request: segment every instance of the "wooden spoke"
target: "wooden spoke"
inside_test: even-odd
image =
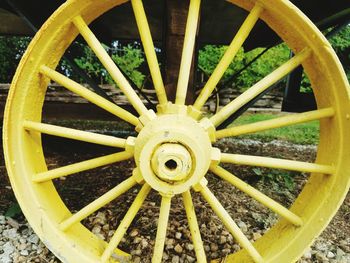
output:
[[[211,122],[216,126],[220,125],[224,121],[243,106],[250,101],[260,94],[272,85],[287,75],[292,71],[303,63],[310,55],[312,53],[310,49],[306,48],[294,57],[264,78],[257,83],[235,99],[210,118]]]
[[[81,162],[65,166],[45,172],[40,173],[33,175],[32,180],[37,183],[46,182],[57,178],[74,174],[88,170],[103,166],[117,162],[123,161],[129,159],[133,157],[133,153],[128,152],[124,151],[126,152],[122,152],[96,158]]]
[[[162,258],[164,247],[168,222],[171,204],[171,197],[167,196],[163,196],[160,209],[160,213],[158,221],[157,233],[156,238],[153,256],[152,259],[152,263],[158,263],[162,262]]]
[[[126,139],[123,139],[114,137],[90,132],[83,131],[75,129],[68,128],[47,124],[36,122],[29,121],[25,121],[23,125],[26,130],[30,131],[34,131],[55,136],[76,140],[113,147],[125,148]]]
[[[216,68],[198,97],[194,104],[194,108],[200,111],[202,107],[208,99],[215,88],[224,74],[239,50],[249,35],[254,26],[258,20],[260,15],[263,10],[262,6],[259,4],[255,4],[257,5],[253,8],[238,32],[232,41],[230,45]]]
[[[197,262],[205,263],[207,262],[205,253],[198,223],[195,212],[190,191],[188,190],[182,194],[187,217],[192,238],[192,242],[194,246],[196,254]]]
[[[229,172],[222,168],[218,166],[211,166],[210,170],[215,174],[231,184],[253,198],[279,215],[283,217],[287,220],[293,224],[300,227],[303,223],[302,219],[298,216],[272,199],[262,193],[256,189],[252,187]]]
[[[141,39],[144,49],[152,78],[157,96],[159,101],[159,104],[162,105],[166,104],[168,102],[160,69],[152,38],[148,21],[145,12],[143,5],[142,0],[131,0],[131,2],[134,12]]]
[[[149,193],[151,189],[151,188],[148,184],[144,184],[137,196],[124,217],[116,231],[110,241],[108,245],[103,253],[101,257],[101,261],[102,263],[109,262],[109,258],[110,258],[122,239],[137,213],[140,209],[144,201]]]
[[[44,65],[40,67],[40,72],[51,79],[55,81],[69,90],[79,95],[94,104],[109,112],[122,119],[136,126],[139,124],[138,118],[132,114],[111,102],[93,92],[74,81],[68,78],[56,71]]]
[[[187,21],[185,36],[183,50],[181,60],[177,90],[175,103],[180,105],[184,105],[186,99],[192,62],[198,25],[199,17],[200,10],[201,0],[191,0],[190,3]]]
[[[248,253],[256,263],[260,263],[264,262],[263,258],[240,229],[225,209],[214,195],[207,186],[201,187],[200,192],[204,198],[209,204],[214,211],[218,216],[225,226],[234,237],[240,244]]]
[[[130,177],[111,190],[88,205],[86,206],[78,212],[67,219],[60,224],[60,228],[62,231],[66,231],[68,229],[73,225],[81,221],[104,206],[120,196],[129,190],[138,183],[136,181],[133,177]]]
[[[238,136],[253,133],[267,130],[272,129],[298,124],[320,119],[333,117],[335,114],[334,108],[326,108],[324,109],[316,110],[303,113],[294,114],[282,117],[279,117],[271,120],[261,121],[255,123],[238,126],[217,131],[216,136],[217,139],[228,137]]]
[[[332,174],[334,171],[334,167],[329,165],[324,165],[297,161],[274,158],[255,156],[248,155],[230,154],[223,153],[221,156],[221,162],[226,163],[230,163],[240,165],[256,166],[263,167],[279,169],[290,170],[295,171],[315,173],[328,174]]]
[[[79,31],[90,47],[110,74],[113,79],[118,86],[123,92],[136,110],[140,115],[146,114],[148,110],[147,109],[135,91],[111,58],[108,54],[105,49],[85,22],[81,16],[78,16],[74,18],[73,22]]]

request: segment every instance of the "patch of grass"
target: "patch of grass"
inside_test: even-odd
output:
[[[314,121],[305,123],[274,129],[269,130],[261,132],[239,136],[239,138],[251,139],[262,140],[260,141],[282,140],[287,141],[298,144],[318,144],[319,140],[319,121]],[[262,113],[255,114],[251,114],[249,113],[240,117],[229,126],[230,127],[238,126],[276,118],[277,117],[284,116],[287,114],[260,114]]]

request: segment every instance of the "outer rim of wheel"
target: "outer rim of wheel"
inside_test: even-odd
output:
[[[74,225],[68,232],[62,233],[57,225],[70,214],[55,191],[51,182],[44,183],[45,187],[39,186],[32,182],[29,176],[24,178],[22,174],[33,174],[47,169],[44,158],[39,134],[28,138],[22,126],[24,120],[40,121],[41,109],[48,80],[38,77],[39,66],[43,64],[54,68],[65,50],[78,33],[70,21],[75,15],[82,14],[88,23],[112,7],[126,1],[104,1],[98,4],[94,1],[73,0],[67,2],[53,15],[36,36],[22,60],[13,82],[5,112],[4,127],[4,148],[7,167],[13,189],[24,213],[34,230],[49,248],[64,262],[97,262],[106,244],[80,224]],[[297,228],[283,219],[259,240],[254,245],[267,262],[294,262],[327,225],[337,210],[349,189],[350,178],[347,172],[350,168],[350,162],[346,159],[350,154],[350,143],[346,133],[350,128],[349,86],[340,64],[328,43],[311,22],[287,0],[276,1],[260,1],[264,9],[260,17],[285,40],[295,53],[300,52],[306,44],[313,51],[313,56],[302,63],[313,84],[318,108],[334,107],[335,115],[332,119],[322,119],[321,124],[320,143],[316,162],[335,166],[335,171],[332,175],[320,174],[313,174],[290,211],[303,215],[304,226]],[[251,258],[244,250],[228,257],[229,262],[252,262]],[[232,0],[232,2],[251,11],[256,1]],[[40,105],[34,109],[30,105]]]

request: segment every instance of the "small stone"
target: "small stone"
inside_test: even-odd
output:
[[[101,226],[97,225],[93,227],[92,232],[93,233],[96,235],[101,233]]]
[[[224,244],[228,241],[227,240],[226,236],[222,235],[221,234],[219,242],[220,244]]]
[[[192,263],[196,261],[196,259],[188,255],[187,254],[186,259],[189,263]]]
[[[139,244],[141,241],[142,240],[141,237],[135,237],[133,241],[134,244]]]
[[[312,255],[311,250],[308,250],[308,251],[304,253],[303,257],[306,259],[311,259],[312,257]]]
[[[165,245],[166,243],[166,247],[169,251],[169,249],[173,249],[174,248],[175,240],[176,239],[167,239]]]
[[[208,245],[204,245],[204,249],[207,253],[208,252],[210,251],[210,246]]]
[[[146,239],[142,239],[141,244],[142,249],[144,249],[148,247],[148,241]]]
[[[6,242],[3,247],[3,254],[9,255],[13,253],[15,250],[15,248],[11,242],[9,241],[10,242]]]
[[[226,255],[230,254],[231,250],[228,248],[226,248],[222,250],[222,252],[225,256]]]
[[[253,239],[256,240],[257,240],[262,237],[260,233],[253,233]]]
[[[328,262],[329,261],[325,255],[320,252],[317,252],[315,255],[316,259],[322,262]]]
[[[140,256],[142,253],[143,252],[139,249],[131,251],[131,254],[134,255]]]
[[[342,249],[338,248],[336,252],[337,256],[342,257],[346,254],[345,253]]]
[[[26,250],[22,250],[21,252],[20,250],[20,254],[23,256],[28,256],[29,254],[30,253]]]
[[[134,257],[133,260],[134,263],[140,263],[141,262],[141,258],[139,257]]]
[[[132,237],[136,237],[139,233],[137,229],[133,229],[130,233],[129,235]]]
[[[183,252],[183,249],[181,245],[179,244],[177,244],[174,249],[175,251],[175,252],[179,253],[179,254]]]
[[[210,249],[212,252],[216,252],[218,249],[218,245],[214,243],[211,243],[210,245]]]
[[[20,225],[17,221],[11,218],[7,218],[7,224],[11,226],[12,228],[19,229]]]
[[[194,245],[189,243],[185,243],[187,244],[185,246],[188,251],[192,251],[194,249]]]
[[[33,234],[29,236],[28,241],[33,244],[38,244],[39,243],[39,239],[37,235],[35,234]]]
[[[178,232],[176,232],[175,237],[177,239],[181,239],[182,235],[182,233]]]
[[[3,232],[3,236],[11,240],[17,239],[16,238],[18,235],[17,230],[13,228],[12,229],[4,230]]]
[[[333,259],[334,257],[335,259],[335,254],[333,252],[329,251],[327,254],[327,258]]]
[[[5,225],[6,221],[6,220],[5,216],[0,216],[0,225]]]
[[[242,231],[243,233],[244,231],[244,233],[248,231],[248,227],[247,226],[244,222],[240,221],[239,220],[238,225]]]
[[[94,226],[96,224],[105,225],[106,223],[107,222],[105,213],[99,212],[98,212],[94,220],[93,221]]]
[[[175,263],[179,263],[180,261],[179,255],[178,257],[177,255],[172,257],[172,261],[170,262]]]
[[[20,250],[25,250],[27,248],[27,244],[25,242],[24,244],[20,244],[18,248]]]

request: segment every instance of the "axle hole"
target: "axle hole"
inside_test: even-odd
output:
[[[165,166],[170,170],[175,170],[177,167],[177,162],[172,159],[171,159],[169,160],[165,163]]]

